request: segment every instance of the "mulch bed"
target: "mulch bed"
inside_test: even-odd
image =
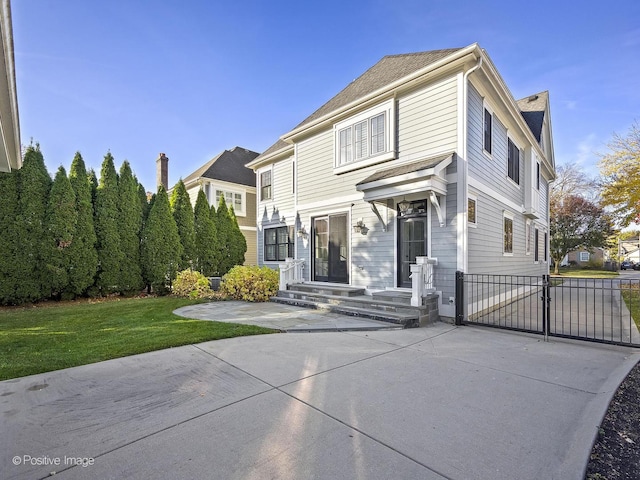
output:
[[[591,453],[587,469],[586,480],[636,480],[640,478],[640,363],[638,363],[622,383],[613,398],[600,428],[598,437]]]

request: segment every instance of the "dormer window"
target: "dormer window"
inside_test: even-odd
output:
[[[395,145],[393,132],[394,102],[390,100],[379,106],[368,110],[339,123],[334,126],[335,136],[335,173],[351,170],[394,158]]]

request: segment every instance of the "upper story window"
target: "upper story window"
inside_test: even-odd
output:
[[[340,155],[338,159],[338,166],[344,165],[354,161],[362,160],[379,154],[385,152],[385,141],[386,115],[384,112],[372,117],[344,128],[339,131],[339,147]]]
[[[540,190],[540,163],[538,162],[536,162],[536,189],[539,190]]]
[[[379,106],[368,110],[334,125],[335,137],[335,173],[341,173],[352,169],[366,166],[393,158],[395,154],[395,145],[393,128],[395,112],[395,102],[391,100]]]
[[[486,108],[484,110],[483,133],[484,131],[483,142],[483,148],[488,154],[492,154],[492,123],[493,117],[491,112]]]
[[[218,205],[221,197],[224,197],[226,203],[228,207],[232,206],[236,215],[244,215],[244,203],[243,194],[241,193],[226,190],[216,189],[215,193],[216,197],[216,201],[215,205]]]
[[[520,152],[517,146],[508,138],[508,177],[512,179],[516,184],[519,184],[520,158]]]
[[[265,171],[260,174],[260,201],[270,200],[272,197],[272,173],[271,169]]]

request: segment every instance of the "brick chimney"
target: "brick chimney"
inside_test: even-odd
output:
[[[156,160],[157,168],[157,188],[161,185],[163,186],[165,190],[168,190],[168,163],[169,159],[164,153],[160,153],[158,159]]]

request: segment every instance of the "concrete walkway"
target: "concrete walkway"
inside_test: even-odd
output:
[[[262,303],[250,303],[239,301],[225,301],[199,304],[183,307],[174,311],[175,314],[188,318],[229,322],[262,326],[285,332],[367,331],[374,330],[393,330],[402,329],[402,326],[386,322],[310,309],[270,302]]]
[[[636,350],[559,340],[546,343],[539,337],[481,328],[439,324],[411,330],[319,333],[311,335],[276,334],[237,338],[175,348],[7,381],[0,382],[0,479],[42,479],[54,471],[59,479],[135,479],[158,478],[193,479],[387,479],[391,478],[450,479],[581,479],[599,423],[617,386],[639,358]]]

